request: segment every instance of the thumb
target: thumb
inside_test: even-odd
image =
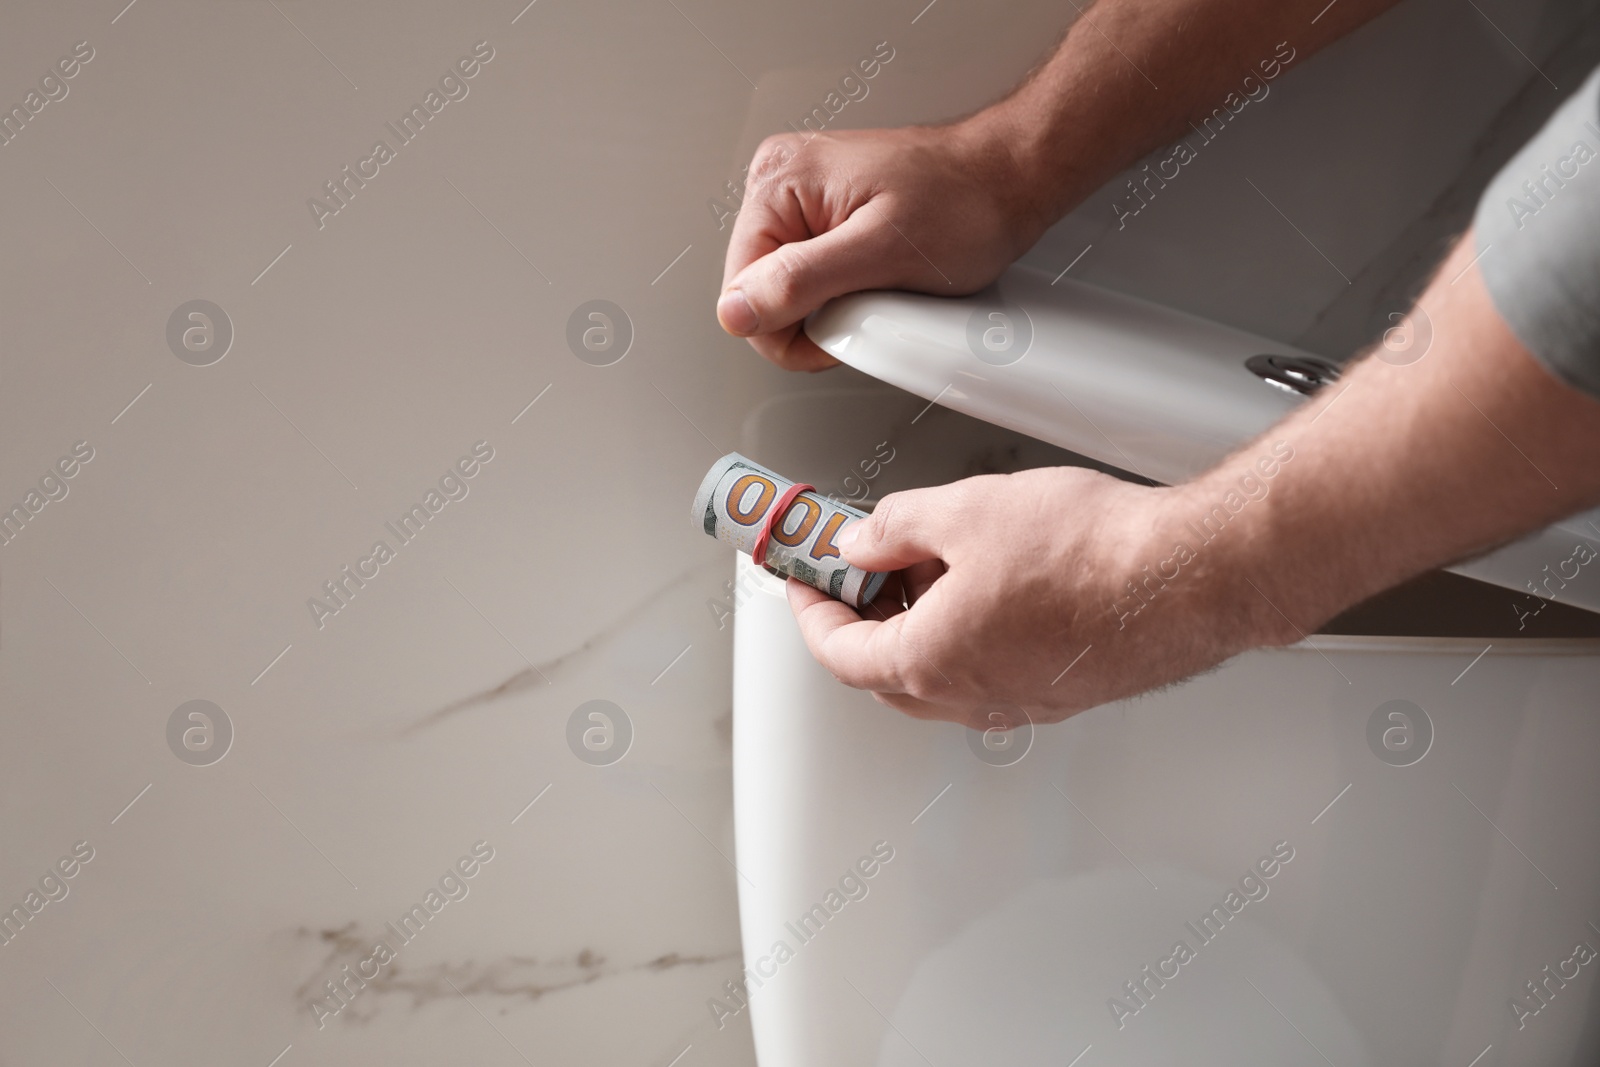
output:
[[[884,266],[887,258],[882,229],[873,213],[858,209],[836,228],[808,240],[782,244],[748,264],[729,281],[717,304],[717,315],[725,330],[739,336],[768,334],[799,322],[828,300],[846,293],[882,286],[886,281]]]
[[[838,540],[847,562],[867,571],[894,571],[928,560],[941,559],[947,533],[951,529],[954,506],[947,487],[895,492],[883,498],[869,517],[843,529]]]

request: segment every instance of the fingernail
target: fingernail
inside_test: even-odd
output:
[[[861,522],[857,521],[848,525],[841,530],[838,536],[837,544],[841,551],[848,552],[856,541],[859,535]]]
[[[741,291],[737,289],[729,289],[723,293],[718,302],[717,313],[720,322],[728,332],[741,336],[747,336],[755,333],[759,326],[759,318]]]

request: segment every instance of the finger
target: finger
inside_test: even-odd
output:
[[[779,142],[769,153],[763,148],[752,168],[752,185],[742,209],[736,218],[726,255],[722,287],[725,291],[734,277],[752,263],[789,243],[805,241],[814,236],[813,228],[793,196],[779,203],[755,175],[789,165],[800,148]],[[785,327],[749,336],[750,344],[768,361],[787,370],[814,372],[840,365],[838,361],[815,344],[797,321]],[[739,312],[737,299],[732,299],[727,317],[719,313],[719,320],[728,332],[741,333],[733,327],[749,323],[733,319]],[[824,225],[827,220],[818,220],[817,225]]]
[[[874,571],[900,570],[925,561],[941,559],[955,514],[958,489],[950,486],[895,492],[883,498],[868,518],[843,527],[838,542],[847,561],[863,570]]]
[[[756,335],[748,338],[749,343],[767,360],[787,370],[813,372],[825,370],[839,365],[839,361],[818,346],[806,334],[801,324],[797,323],[771,334]]]
[[[808,143],[793,144],[777,136],[757,148],[748,171],[747,183],[726,251],[721,289],[726,290],[733,277],[751,263],[786,243],[808,239],[814,235],[795,196],[779,179],[786,170],[795,182],[806,161],[795,163],[796,157],[810,148]]]
[[[883,284],[885,263],[892,249],[884,239],[885,230],[879,211],[861,207],[842,219],[836,226],[810,237],[811,226],[789,222],[753,235],[740,250],[741,258],[753,251],[759,253],[729,281],[717,304],[718,317],[725,330],[739,336],[766,334],[795,324],[833,297]]]
[[[965,722],[968,713],[962,708],[951,705],[941,705],[905,694],[872,692],[872,696],[878,703],[917,719],[958,722]]]
[[[791,579],[787,583],[788,598],[803,639],[814,658],[843,684],[876,692],[905,693],[906,687],[899,666],[902,661],[899,633],[891,623],[884,621],[865,621],[851,608],[804,583]]]

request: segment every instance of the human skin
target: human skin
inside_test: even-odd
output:
[[[791,370],[821,370],[836,364],[800,330],[804,317],[835,296],[866,289],[892,288],[955,296],[978,291],[1035,243],[1048,227],[1113,175],[1211,111],[1285,41],[1301,59],[1389,7],[1391,0],[1196,0],[1101,0],[1075,22],[1051,57],[1005,99],[966,118],[943,125],[769,137],[756,150],[728,249],[717,317],[727,331],[746,338],[764,357]]]
[[[864,569],[900,572],[865,617],[801,583],[789,582],[789,599],[809,649],[838,678],[909,714],[989,727],[1001,702],[1042,723],[1187,677],[1250,648],[1296,642],[1343,609],[1429,568],[1461,560],[1600,501],[1600,402],[1561,383],[1531,357],[1499,317],[1476,269],[1470,235],[1455,247],[1418,304],[1434,331],[1428,354],[1406,366],[1366,357],[1339,382],[1211,471],[1179,486],[1147,488],[1074,467],[984,477],[890,496],[840,537],[847,559]],[[804,316],[835,295],[864,288],[900,288],[954,295],[983,287],[1083,196],[1223,98],[1255,61],[1286,39],[1304,56],[1391,5],[1391,0],[1341,0],[1310,24],[1325,0],[1103,0],[1078,21],[1049,61],[1003,102],[949,126],[771,139],[760,148],[729,249],[719,319],[769,359],[791,369],[821,369],[833,362],[799,331]],[[1262,458],[1287,445],[1294,455],[1213,540],[1202,544],[1191,531]],[[1149,577],[1183,542],[1193,552],[1171,579]],[[1149,602],[1129,614],[1135,581]]]
[[[864,616],[800,582],[788,582],[789,600],[811,653],[840,680],[912,715],[993,727],[994,702],[1015,706],[1036,722],[1059,721],[1075,712],[1185,678],[1250,648],[1297,642],[1346,607],[1432,567],[1469,557],[1600,501],[1600,401],[1560,383],[1522,347],[1495,310],[1476,267],[1470,235],[1456,246],[1418,303],[1434,334],[1425,356],[1403,366],[1369,354],[1332,386],[1211,471],[1177,487],[1145,487],[1081,468],[1051,468],[977,478],[885,496],[870,517],[842,531],[844,557],[862,569],[900,571],[907,609],[886,589]],[[1194,529],[1248,474],[1267,487],[1203,544]],[[1143,583],[1180,541],[1194,553],[1172,579]],[[1258,459],[1284,452],[1293,452],[1270,479],[1260,478]],[[1133,614],[1130,583],[1139,583],[1148,600]]]

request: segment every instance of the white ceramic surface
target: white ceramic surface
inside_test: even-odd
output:
[[[1600,782],[1586,770],[1599,741],[1600,639],[1317,636],[1289,649],[1250,653],[1180,687],[1089,711],[1063,724],[994,735],[906,718],[839,684],[811,659],[793,626],[782,585],[740,556],[735,565],[734,768],[745,987],[724,987],[713,1008],[729,1025],[749,1018],[763,1066],[965,1064],[1590,1064],[1600,1051],[1593,949],[1600,946],[1600,863],[1594,857]],[[871,496],[964,474],[1075,460],[906,394],[875,387],[769,401],[750,415],[741,445],[830,490]],[[1512,596],[1480,586],[1481,618],[1505,629]],[[1093,649],[1060,648],[1064,671]]]
[[[1309,352],[1105,289],[1014,266],[989,290],[970,298],[943,298],[899,292],[864,292],[833,300],[809,319],[805,329],[819,346],[847,365],[927,400],[1034,437],[1157,482],[1173,484],[1206,470],[1265,430],[1305,398],[1267,382],[1246,367],[1246,361],[1259,354],[1302,360]],[[1540,576],[1544,563],[1567,560],[1575,543],[1600,540],[1600,510],[1595,509],[1450,570],[1519,592]],[[1600,610],[1600,568],[1576,569],[1574,580],[1561,582],[1560,600],[1590,610]],[[1323,388],[1332,396],[1343,386],[1333,380]],[[1411,352],[1384,353],[1409,360]]]
[[[1600,742],[1593,695],[1600,687],[1600,641],[1501,642],[1458,681],[1486,641],[1322,637],[1283,651],[1251,653],[1191,683],[1034,730],[1018,762],[998,767],[979,757],[982,734],[905,718],[838,684],[803,651],[775,582],[750,569],[754,593],[738,615],[735,666],[735,780],[745,962],[771,975],[750,994],[757,1049],[762,1065],[1169,1065],[1590,1064],[1600,1055],[1598,963],[1575,966],[1576,978],[1549,986],[1548,1005],[1519,1019],[1509,1004],[1569,959],[1578,943],[1600,948],[1600,862],[1595,853],[1600,780],[1588,770]],[[1387,764],[1368,743],[1368,719],[1393,699],[1422,707],[1432,727],[1432,745],[1409,767]],[[832,914],[798,925],[880,840],[894,855]],[[1195,931],[1275,846],[1293,859],[1246,886],[1235,915]],[[1181,939],[1194,958],[1163,965]],[[1124,983],[1143,981],[1146,1003],[1129,996]]]
[[[831,301],[807,321],[807,334],[834,357],[872,377],[968,415],[1044,440],[1166,485],[1200,473],[1291,410],[1300,398],[1268,384],[1245,368],[1244,361],[1257,354],[1306,355],[1286,345],[1112,291],[1014,266],[989,290],[970,298],[945,298],[898,292],[860,292]],[[1004,348],[991,352],[984,334],[1003,337]]]

